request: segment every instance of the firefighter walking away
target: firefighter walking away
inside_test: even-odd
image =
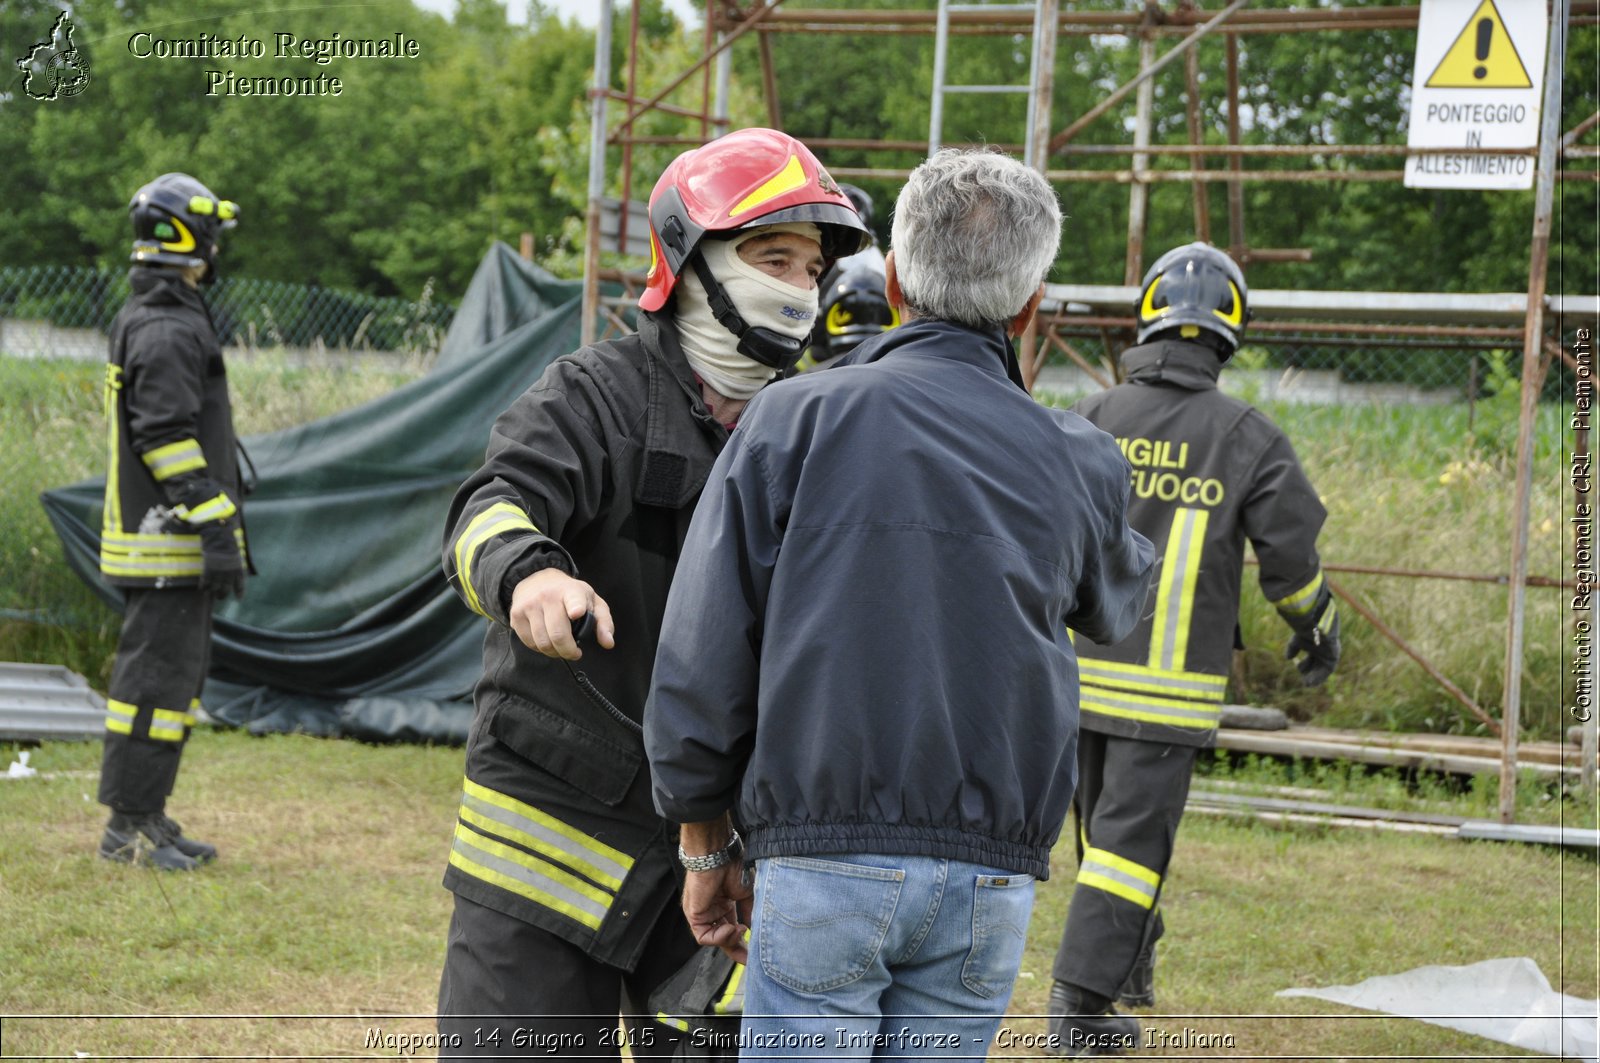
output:
[[[1126,382],[1082,400],[1074,410],[1115,437],[1133,469],[1129,522],[1156,545],[1157,571],[1140,624],[1126,640],[1104,647],[1078,640],[1081,693],[1080,777],[1074,804],[1078,822],[1079,872],[1055,966],[1049,1009],[1056,1053],[1071,1056],[1119,1055],[1138,1046],[1139,1024],[1113,1005],[1154,1006],[1155,946],[1165,930],[1159,903],[1198,750],[1214,745],[1234,649],[1246,539],[1259,559],[1259,586],[1291,630],[1287,648],[1308,686],[1325,683],[1340,658],[1339,617],[1321,567],[1316,543],[1326,512],[1285,435],[1257,409],[1218,390],[1219,373],[1238,348],[1249,317],[1247,285],[1238,265],[1214,247],[1195,242],[1163,254],[1145,275],[1137,306],[1137,344],[1122,355]]]

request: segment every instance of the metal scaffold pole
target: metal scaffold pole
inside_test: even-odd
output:
[[[583,345],[592,344],[596,339],[599,310],[599,256],[601,201],[605,189],[606,129],[606,105],[610,82],[611,33],[613,0],[599,0],[600,9],[596,35],[594,68],[590,102],[591,112],[591,138],[589,164],[581,335]]]
[[[1502,715],[1502,763],[1499,793],[1499,816],[1503,823],[1515,820],[1517,748],[1520,720],[1525,632],[1527,557],[1530,527],[1533,440],[1541,375],[1542,341],[1560,114],[1561,91],[1570,0],[1555,0],[1552,9],[1543,97],[1525,329],[1510,566],[1510,614],[1505,665],[1505,690]]]

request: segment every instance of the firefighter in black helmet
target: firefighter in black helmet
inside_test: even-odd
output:
[[[1133,470],[1129,523],[1157,545],[1158,569],[1140,625],[1127,639],[1106,648],[1078,639],[1081,692],[1080,774],[1075,806],[1080,828],[1078,880],[1055,966],[1049,1012],[1058,1055],[1116,1055],[1139,1046],[1139,1024],[1113,1010],[1113,1002],[1152,1007],[1154,947],[1164,928],[1158,905],[1197,750],[1213,745],[1235,644],[1246,538],[1256,550],[1261,588],[1292,631],[1287,650],[1308,686],[1326,682],[1340,656],[1338,613],[1322,571],[1316,541],[1326,513],[1285,435],[1258,410],[1217,390],[1218,374],[1237,349],[1249,318],[1248,290],[1239,266],[1216,248],[1196,242],[1163,254],[1145,276],[1137,306],[1137,344],[1122,355],[1126,382],[1081,401],[1074,409],[1117,439]]]
[[[889,303],[885,291],[885,276],[868,262],[852,265],[841,271],[836,267],[825,280],[822,288],[818,323],[813,332],[810,348],[797,367],[800,371],[824,368],[833,364],[863,341],[897,326],[901,322],[898,313]]]
[[[128,207],[134,232],[129,298],[112,325],[104,402],[111,423],[100,557],[102,575],[125,593],[124,621],[110,683],[99,800],[112,810],[99,850],[104,858],[172,870],[192,870],[217,856],[215,846],[188,838],[164,811],[197,710],[208,661],[213,603],[242,593],[249,564],[230,402],[222,353],[200,286],[214,279],[220,232],[234,224],[240,209],[185,173],[168,173],[138,189]]]
[[[835,363],[862,341],[899,324],[899,315],[889,304],[885,291],[885,255],[874,241],[858,252],[839,259],[819,282],[820,301],[818,318],[811,335],[808,348],[790,374],[823,368]],[[870,233],[875,213],[871,196],[856,185],[840,183],[839,188],[849,201]]]

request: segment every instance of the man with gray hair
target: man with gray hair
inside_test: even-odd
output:
[[[772,385],[752,400],[702,492],[668,600],[644,724],[656,807],[681,825],[685,914],[697,938],[748,962],[741,1048],[752,1054],[980,1056],[1004,1013],[1023,952],[1036,879],[1043,879],[1074,789],[1079,680],[1069,628],[1106,643],[1132,630],[1146,589],[1153,550],[1126,522],[1130,470],[1113,440],[1073,414],[1038,406],[1023,389],[1010,342],[1033,318],[1060,239],[1060,210],[1043,177],[1002,153],[943,151],[917,168],[898,198],[886,271],[887,293],[906,323],[861,344],[847,365]]]

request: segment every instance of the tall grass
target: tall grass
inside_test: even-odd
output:
[[[104,474],[107,438],[102,406],[103,364],[71,361],[18,359],[0,354],[0,660],[62,664],[86,676],[104,690],[120,625],[119,617],[70,572],[38,497],[43,491]],[[230,389],[238,432],[249,435],[303,424],[380,396],[418,376],[427,367],[424,359],[398,356],[337,356],[289,361],[278,351],[229,352]]]
[[[1508,576],[1514,512],[1514,421],[1508,440],[1502,431],[1486,432],[1485,423],[1502,424],[1489,412],[1456,405],[1423,407],[1275,407],[1265,410],[1289,433],[1329,513],[1321,539],[1324,562],[1420,571]],[[1346,656],[1326,689],[1306,691],[1281,657],[1285,628],[1259,593],[1250,588],[1243,598],[1242,626],[1247,647],[1238,669],[1239,685],[1249,701],[1280,705],[1331,725],[1480,734],[1488,730],[1354,610],[1340,603]],[[1353,594],[1482,707],[1498,719],[1503,695],[1510,596],[1507,585],[1338,573],[1333,581]],[[1531,735],[1558,738],[1565,726],[1560,703],[1566,600],[1556,588],[1527,589],[1522,724]],[[1552,578],[1561,576],[1566,549],[1560,411],[1548,405],[1538,410],[1527,571]]]

